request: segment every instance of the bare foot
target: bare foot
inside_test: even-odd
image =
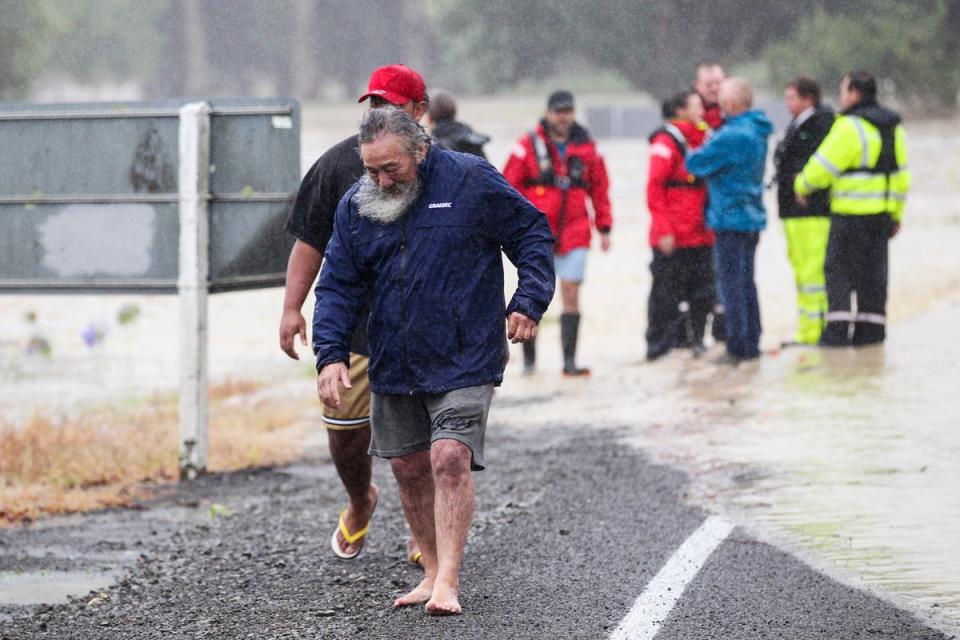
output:
[[[407,594],[395,600],[393,606],[396,608],[426,603],[431,599],[431,595],[433,591],[434,580],[431,578],[425,578],[417,587]]]
[[[371,484],[369,489],[367,505],[361,509],[356,509],[352,503],[347,508],[344,519],[348,532],[356,533],[369,524],[378,501],[379,491],[376,485]],[[338,544],[342,552],[348,555],[357,554],[364,544],[366,536],[357,540],[352,544],[347,543],[339,529],[336,535]]]
[[[458,615],[462,613],[462,608],[458,599],[458,588],[439,583],[434,584],[431,597],[424,607],[427,614],[434,615]]]

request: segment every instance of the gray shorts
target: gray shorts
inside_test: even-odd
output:
[[[494,389],[492,384],[464,388],[437,395],[399,395],[372,393],[371,414],[371,435],[370,454],[384,458],[394,458],[430,449],[432,442],[442,439],[453,439],[469,447],[472,453],[472,470],[484,469],[484,434]]]

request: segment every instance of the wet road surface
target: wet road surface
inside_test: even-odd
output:
[[[377,463],[376,478],[384,489],[366,550],[355,562],[335,559],[326,546],[343,494],[328,462],[320,460],[287,468],[217,475],[177,487],[142,510],[112,512],[49,521],[45,526],[0,532],[0,565],[5,571],[118,569],[122,576],[114,586],[90,592],[56,606],[4,606],[0,638],[466,638],[611,638],[639,596],[710,514],[687,504],[688,483],[682,473],[654,463],[621,442],[622,431],[577,432],[561,429],[516,431],[497,421],[489,429],[488,471],[477,474],[478,506],[463,569],[463,617],[431,619],[418,608],[392,611],[390,601],[419,580],[419,571],[403,562],[404,526],[387,466]],[[640,620],[637,632],[656,624],[660,638],[948,638],[907,612],[866,592],[847,587],[736,528],[707,557],[664,620]],[[77,556],[67,561],[48,550],[76,547]],[[125,557],[110,561],[104,551]]]

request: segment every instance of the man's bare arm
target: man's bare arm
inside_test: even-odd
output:
[[[302,344],[307,346],[306,323],[301,311],[302,306],[319,271],[323,258],[322,254],[310,245],[298,239],[292,248],[287,268],[283,309],[279,332],[281,349],[290,357],[298,360],[299,356],[295,347],[295,339],[299,335]]]

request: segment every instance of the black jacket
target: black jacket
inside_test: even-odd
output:
[[[303,178],[297,196],[286,223],[286,229],[290,234],[323,254],[332,235],[336,209],[341,198],[365,172],[359,152],[359,140],[357,134],[353,134],[329,149],[318,159]],[[360,322],[353,336],[350,351],[362,355],[368,355],[367,324]]]
[[[776,149],[774,159],[777,178],[779,213],[780,218],[819,216],[830,216],[829,192],[825,190],[811,194],[806,207],[802,207],[796,202],[793,184],[796,175],[802,171],[808,160],[812,156],[828,133],[833,124],[835,117],[830,109],[818,106],[813,113],[795,129],[788,128],[788,134]]]
[[[431,133],[436,140],[444,147],[451,150],[475,155],[486,159],[483,147],[490,139],[490,137],[473,131],[471,127],[458,121],[450,120],[436,122]]]

